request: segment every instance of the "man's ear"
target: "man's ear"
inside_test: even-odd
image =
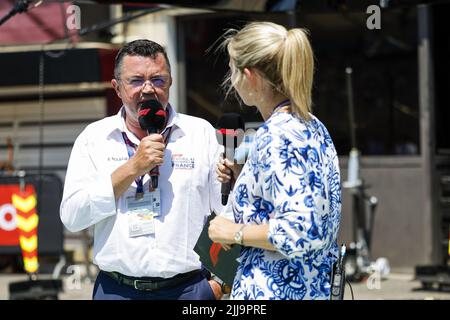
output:
[[[121,95],[119,87],[119,84],[117,80],[116,79],[112,79],[111,82],[111,84],[119,98],[121,99],[122,98]]]

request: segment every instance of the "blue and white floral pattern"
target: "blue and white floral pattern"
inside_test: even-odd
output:
[[[315,117],[310,121],[305,121],[289,113],[278,112],[272,115],[256,133],[248,159],[235,185],[231,198],[231,203],[236,223],[269,224],[269,240],[278,251],[272,251],[249,247],[243,247],[239,260],[240,264],[233,285],[231,299],[330,299],[330,272],[338,253],[337,238],[341,213],[341,188],[337,154],[331,138],[325,126]]]

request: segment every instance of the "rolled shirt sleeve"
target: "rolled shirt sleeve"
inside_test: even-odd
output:
[[[110,216],[116,214],[116,204],[111,179],[111,173],[101,168],[96,168],[90,150],[94,146],[90,146],[85,130],[77,139],[72,150],[68,165],[65,182],[63,198],[61,203],[60,212],[60,216],[63,223],[69,231],[76,232],[85,229]]]

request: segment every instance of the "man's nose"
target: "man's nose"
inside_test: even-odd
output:
[[[153,86],[151,82],[149,81],[145,81],[145,83],[143,85],[142,89],[142,93],[146,94],[150,93],[154,93],[155,91]]]

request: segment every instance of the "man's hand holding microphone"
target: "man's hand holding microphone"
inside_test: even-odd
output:
[[[130,160],[130,165],[136,177],[144,175],[150,171],[154,168],[163,164],[165,144],[164,143],[164,139],[162,135],[157,133],[153,133],[143,138],[137,148],[134,156]]]

